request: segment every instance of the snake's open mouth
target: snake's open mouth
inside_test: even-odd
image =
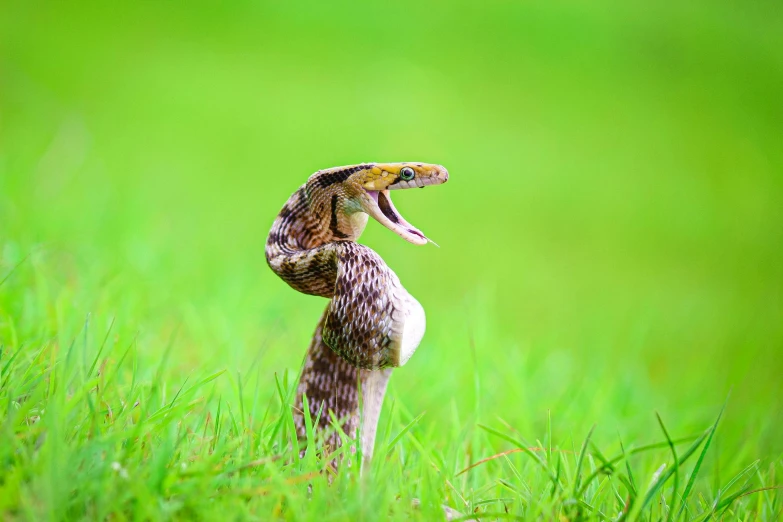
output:
[[[431,241],[420,231],[414,227],[403,218],[396,209],[393,204],[388,190],[376,191],[367,190],[372,202],[368,205],[367,212],[369,214],[382,224],[408,241],[414,244],[425,244]]]

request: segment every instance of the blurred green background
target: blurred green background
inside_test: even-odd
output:
[[[391,395],[413,413],[428,411],[421,425],[438,442],[438,425],[456,411],[471,422],[505,420],[531,440],[544,432],[548,409],[561,439],[582,437],[594,422],[599,440],[648,439],[658,410],[678,437],[710,425],[731,392],[716,447],[738,462],[781,454],[783,314],[783,16],[779,2],[484,2],[234,2],[10,3],[0,7],[0,266],[3,276],[24,259],[43,274],[36,289],[16,288],[17,339],[41,338],[43,328],[76,336],[89,313],[99,337],[114,317],[116,332],[137,339],[140,369],[152,368],[176,329],[171,365],[183,375],[226,368],[232,375],[255,367],[265,394],[274,394],[274,373],[296,372],[325,301],[293,292],[267,268],[262,252],[266,234],[284,201],[314,170],[369,161],[423,161],[444,164],[452,175],[446,186],[394,194],[398,210],[442,246],[416,248],[372,222],[361,240],[379,252],[428,312],[428,331],[415,357],[392,380]],[[51,325],[23,321],[33,299],[51,302]]]

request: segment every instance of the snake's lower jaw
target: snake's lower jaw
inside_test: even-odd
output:
[[[397,234],[409,242],[418,245],[423,245],[429,242],[429,239],[420,231],[414,227],[403,218],[396,209],[393,204],[388,190],[377,191],[367,190],[369,198],[365,198],[363,204],[365,212],[371,216],[383,225]]]

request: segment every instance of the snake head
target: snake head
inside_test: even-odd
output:
[[[378,163],[370,164],[362,171],[356,174],[355,181],[359,183],[364,192],[360,198],[362,210],[409,242],[414,244],[421,245],[431,241],[419,230],[406,221],[399,213],[393,205],[390,195],[391,190],[418,188],[445,183],[448,179],[448,171],[440,165],[421,163]]]

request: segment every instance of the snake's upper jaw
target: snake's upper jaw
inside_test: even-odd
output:
[[[422,245],[431,241],[420,231],[405,220],[396,209],[393,204],[388,190],[372,191],[374,190],[366,190],[370,200],[365,202],[365,211],[383,225],[396,233],[404,239],[414,244]]]

